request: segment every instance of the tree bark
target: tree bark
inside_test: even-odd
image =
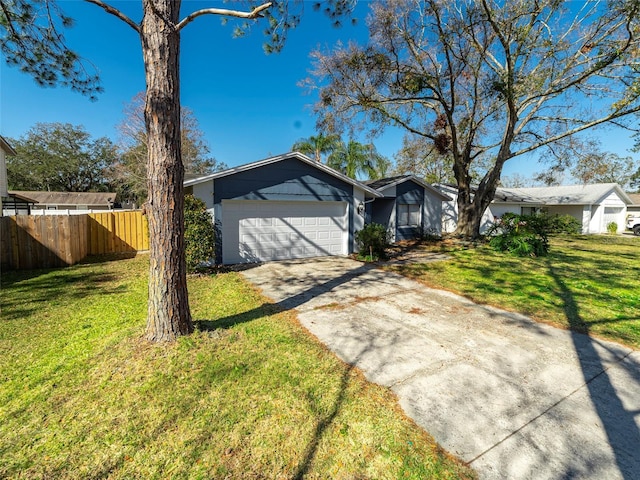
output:
[[[191,333],[193,329],[188,300],[184,243],[184,189],[183,185],[184,171],[181,155],[179,62],[180,38],[177,26],[179,20],[180,0],[143,0],[144,12],[140,30],[147,87],[146,92],[145,121],[148,137],[148,198],[145,209],[149,225],[150,247],[150,269],[148,293],[148,310],[146,338],[153,342],[173,341],[179,336]]]
[[[508,145],[502,147],[494,165],[486,174],[476,189],[472,191],[468,171],[470,162],[467,158],[465,163],[458,161],[454,166],[454,172],[458,182],[458,195],[457,199],[458,211],[458,220],[455,235],[465,238],[474,239],[480,237],[480,231],[483,215],[494,199],[496,190],[499,184],[503,165],[510,157],[505,152],[510,152],[511,136],[507,140]]]

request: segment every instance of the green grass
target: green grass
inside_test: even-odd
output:
[[[0,478],[128,478],[331,479],[472,478],[472,471],[441,450],[431,438],[403,415],[389,390],[367,383],[360,373],[339,361],[300,326],[292,312],[279,312],[236,273],[189,277],[190,300],[199,331],[171,345],[150,345],[142,339],[145,315],[148,257],[140,256],[132,259],[86,264],[58,270],[6,273],[2,274],[0,340]]]
[[[443,288],[463,295],[479,303],[488,304],[523,313],[543,322],[616,341],[636,349],[640,348],[640,239],[626,236],[591,236],[559,236],[551,239],[551,250],[548,256],[537,258],[524,258],[496,252],[486,245],[466,248],[454,243],[443,242],[423,245],[419,248],[446,252],[453,258],[447,261],[388,267],[437,288]]]

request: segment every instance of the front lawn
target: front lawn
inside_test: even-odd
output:
[[[551,238],[551,250],[548,256],[537,258],[524,258],[496,252],[486,245],[474,247],[446,241],[422,245],[418,248],[447,253],[452,260],[387,267],[431,286],[453,291],[480,303],[488,304],[523,313],[540,321],[613,340],[636,349],[640,348],[640,238],[626,236],[590,235],[586,236],[560,236]]]
[[[387,389],[367,383],[360,373],[339,361],[300,326],[292,312],[278,312],[237,273],[189,278],[190,300],[199,331],[173,345],[150,345],[142,340],[145,316],[148,256],[131,259],[79,265],[66,269],[2,274],[0,347],[0,478],[124,478],[331,479],[470,478],[474,473],[440,449],[430,437],[402,414],[393,395]]]

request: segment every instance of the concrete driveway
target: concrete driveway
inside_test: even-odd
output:
[[[345,361],[361,369],[369,380],[388,387],[397,394],[404,412],[435,437],[439,444],[467,462],[485,479],[640,479],[640,353],[616,344],[539,324],[523,316],[476,304],[448,292],[430,289],[414,281],[342,257],[298,261],[272,262],[242,273],[284,309],[297,309],[300,322]]]

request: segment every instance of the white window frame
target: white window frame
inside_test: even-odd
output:
[[[421,218],[421,204],[397,204],[397,222],[398,227],[416,227],[420,226]]]
[[[521,206],[521,215],[528,216],[535,215],[539,213],[541,208],[537,207],[525,206]],[[525,210],[529,210],[529,213],[526,213]]]

